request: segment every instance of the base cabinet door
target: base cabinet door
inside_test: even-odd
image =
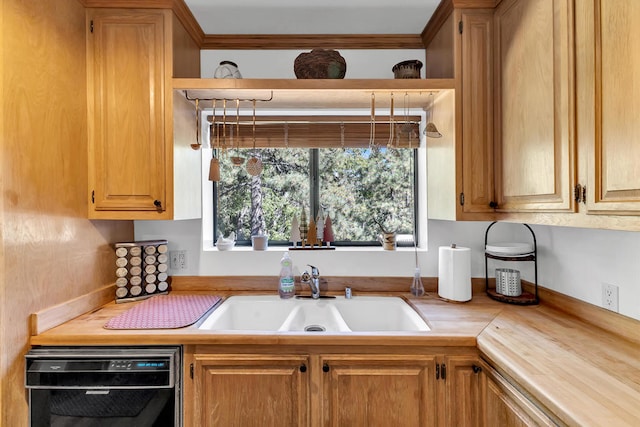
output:
[[[513,385],[486,363],[480,363],[481,371],[480,375],[482,394],[481,401],[483,405],[483,426],[507,426],[511,427],[532,426],[554,426],[558,425],[552,418],[532,402]]]
[[[323,426],[376,427],[400,426],[407,427],[436,426],[436,382],[435,377],[436,357],[417,355],[408,356],[396,355],[337,355],[321,357],[323,376]]]
[[[308,425],[309,382],[308,377],[308,357],[300,355],[253,355],[243,354],[203,355],[195,354],[194,359],[194,388],[193,392],[194,406],[192,425],[204,427],[210,426],[277,427],[296,427]]]
[[[477,356],[445,356],[443,361],[445,368],[444,389],[445,387],[445,413],[443,417],[444,423],[440,422],[440,426],[473,427],[482,427],[481,404],[480,369]]]

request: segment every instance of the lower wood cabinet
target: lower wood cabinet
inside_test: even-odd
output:
[[[338,351],[333,347],[244,346],[233,348],[222,346],[186,346],[185,352],[184,409],[184,426],[324,426],[374,427],[379,426],[479,426],[481,418],[480,409],[480,384],[476,369],[478,360],[475,348],[446,348],[435,351],[431,348],[386,348],[340,347]],[[444,349],[451,350],[451,354],[445,354]]]
[[[185,379],[185,388],[193,385],[195,400],[184,404],[186,408],[193,404],[193,411],[185,414],[185,425],[202,426],[303,426],[308,425],[309,400],[308,357],[295,355],[211,354],[198,354],[194,356],[192,385],[189,378]],[[186,422],[189,417],[193,417],[190,422]]]
[[[479,400],[482,404],[482,426],[507,426],[511,427],[532,426],[553,426],[562,425],[557,422],[538,405],[533,402],[510,382],[494,369],[486,363],[482,362],[478,365],[480,369],[481,396]]]
[[[322,380],[323,426],[356,426],[369,427],[404,426],[408,427],[437,426],[437,403],[435,370],[437,362],[435,356],[377,355],[332,355],[321,356],[323,373]]]

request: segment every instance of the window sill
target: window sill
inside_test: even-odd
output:
[[[411,247],[399,247],[394,251],[389,251],[383,250],[381,246],[339,246],[332,250],[315,250],[316,253],[332,253],[339,252],[362,253],[370,253],[374,252],[387,253],[404,253],[408,252],[413,253],[415,248]],[[257,251],[253,250],[251,246],[234,246],[230,251],[219,251],[212,242],[205,242],[203,249],[204,252],[239,252],[243,253],[252,252],[260,253],[261,252],[282,252],[286,251],[291,247],[285,246],[269,246],[267,250]],[[306,251],[299,250],[296,252],[305,253],[310,253],[315,251],[310,249]],[[418,247],[417,252],[427,252],[427,249]]]

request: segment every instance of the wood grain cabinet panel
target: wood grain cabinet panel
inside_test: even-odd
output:
[[[446,370],[446,376],[444,382],[446,397],[445,423],[444,426],[469,427],[478,427],[482,426],[481,410],[481,396],[480,379],[478,367],[478,359],[476,355],[470,356],[444,356],[444,363]]]
[[[493,134],[493,83],[493,9],[473,9],[463,10],[455,9],[439,32],[434,42],[449,37],[454,52],[456,93],[442,92],[436,97],[430,109],[431,118],[442,134],[441,138],[427,138],[427,178],[428,218],[433,219],[460,220],[493,220],[495,193]],[[432,48],[428,45],[427,52]]]
[[[496,172],[498,207],[500,211],[571,211],[575,209],[572,195],[575,181],[575,153],[574,128],[575,124],[574,95],[573,0],[505,0],[495,10],[496,129]]]
[[[587,162],[587,212],[596,214],[607,213],[636,215],[640,213],[640,87],[637,83],[640,70],[640,29],[637,24],[640,19],[640,2],[633,0],[577,0],[577,33],[579,53],[577,61],[578,97],[579,101],[578,120],[580,143],[586,152]]]
[[[199,52],[170,10],[97,8],[87,10],[88,158],[89,219],[178,219],[197,218],[201,216],[200,194],[201,176],[200,153],[189,148],[196,140],[194,106],[180,94],[173,96],[173,72],[191,78],[199,67]],[[182,62],[174,67],[173,60],[176,53]]]
[[[309,364],[308,357],[293,355],[196,355],[194,371],[195,400],[194,405],[193,424],[201,427],[219,426],[299,427],[307,425],[309,393],[307,368]]]
[[[323,378],[324,426],[380,427],[393,426],[435,426],[437,418],[436,409],[436,385],[435,372],[436,360],[435,356],[343,356],[322,357],[322,362],[325,372]]]
[[[199,346],[195,348],[187,346],[185,350],[184,417],[185,425],[204,426],[290,426],[335,427],[440,426],[472,427],[481,425],[479,376],[474,367],[478,362],[477,350],[473,348],[441,348],[433,352],[413,349],[390,348],[381,353],[378,347],[339,348],[316,346],[312,347],[260,346],[253,353],[250,346],[243,346],[239,352],[231,352],[223,346]]]
[[[481,362],[479,366],[481,369],[479,378],[481,390],[482,414],[482,425],[491,426],[525,427],[530,426],[556,426],[561,424],[528,398],[487,363]]]
[[[165,38],[165,28],[168,24],[168,17],[162,12],[129,10],[123,11],[101,10],[88,10],[90,26],[88,37],[89,63],[89,88],[93,101],[90,105],[90,121],[93,125],[90,137],[90,189],[93,203],[90,207],[90,214],[94,211],[162,211],[166,209],[167,197],[167,159],[164,116],[167,78],[165,71],[166,52],[164,47],[171,44]]]

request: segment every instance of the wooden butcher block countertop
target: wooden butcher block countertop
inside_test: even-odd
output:
[[[444,302],[434,292],[416,299],[408,294],[403,295],[427,321],[432,331],[426,332],[398,334],[352,333],[321,335],[302,333],[222,333],[197,329],[197,324],[180,329],[148,330],[109,330],[102,327],[108,320],[138,303],[120,304],[111,303],[32,337],[31,345],[153,345],[176,344],[288,345],[399,346],[445,347],[449,346],[478,347],[481,356],[540,405],[555,415],[561,423],[577,426],[640,426],[640,322],[564,297],[553,297],[548,304],[543,299],[541,305],[524,307],[498,303],[481,294],[474,296],[472,301],[464,304]]]
[[[505,307],[483,295],[475,297],[472,301],[464,304],[447,303],[434,296],[415,298],[408,294],[402,296],[409,300],[430,326],[431,331],[410,333],[347,333],[317,334],[286,332],[223,333],[207,330],[199,330],[196,324],[188,327],[176,329],[154,329],[120,330],[107,329],[103,327],[111,318],[124,312],[140,302],[122,304],[110,303],[92,312],[83,315],[31,338],[31,345],[139,345],[190,344],[257,344],[266,345],[279,344],[306,345],[326,343],[352,345],[383,345],[476,346],[476,337],[495,317]]]
[[[567,425],[578,426],[640,426],[640,343],[627,340],[566,314],[542,305],[534,310],[503,310],[478,337],[478,347],[482,355],[502,373],[524,387],[529,394]]]

